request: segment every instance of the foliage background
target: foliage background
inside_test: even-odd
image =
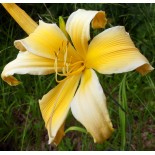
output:
[[[98,74],[100,81],[106,94],[108,107],[115,131],[109,140],[102,144],[94,144],[92,138],[87,134],[76,131],[72,131],[68,132],[58,147],[47,145],[48,137],[40,112],[38,104],[38,99],[39,99],[52,88],[56,85],[53,75],[44,76],[18,75],[16,77],[22,81],[21,85],[14,87],[10,87],[0,79],[0,150],[155,150],[155,75],[154,71],[143,77],[134,71],[126,74],[120,74],[107,76]],[[90,10],[105,10],[108,18],[108,23],[107,28],[112,26],[123,25],[129,33],[135,44],[155,68],[154,60],[155,62],[155,4],[18,4],[23,9],[37,22],[40,18],[46,22],[54,22],[58,23],[58,17],[61,16],[66,20],[71,13],[79,8]],[[6,64],[15,58],[18,52],[13,45],[14,40],[23,38],[27,36],[18,25],[14,21],[0,4],[0,73]],[[71,113],[69,113],[66,125],[66,129],[71,126],[82,126],[73,118]],[[122,112],[123,115],[119,115],[121,111],[118,105],[121,101],[125,101],[125,105],[126,113]],[[120,121],[126,117],[125,125],[122,127]],[[96,31],[95,32],[91,31],[92,36],[104,30]]]

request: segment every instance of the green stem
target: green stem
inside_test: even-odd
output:
[[[126,148],[126,114],[119,106],[119,116],[120,120],[121,136],[121,150],[125,150]],[[121,80],[119,91],[119,102],[124,110],[127,111],[127,104],[126,89],[126,74],[125,74],[122,81]]]

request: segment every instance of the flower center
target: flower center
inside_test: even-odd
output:
[[[58,52],[55,52],[55,61],[54,65],[55,73],[55,78],[58,83],[62,82],[62,81],[70,76],[78,74],[84,70],[85,68],[85,64],[83,60],[75,61],[73,61],[73,57],[72,55],[68,55],[68,49],[67,51],[69,43],[68,42],[65,48],[66,49],[60,50],[59,48]],[[66,77],[62,80],[58,80],[58,75],[62,77]],[[60,61],[62,63],[61,68],[59,65]]]

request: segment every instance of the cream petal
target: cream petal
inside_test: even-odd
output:
[[[146,58],[143,56],[135,46],[130,37],[123,26],[115,26],[117,27],[110,28],[104,31],[95,37],[92,41],[89,46],[88,51],[86,58],[86,67],[88,68],[92,68],[103,74],[106,74],[119,73],[131,71],[141,66],[145,66],[138,70],[140,73],[144,74],[152,70],[153,69]],[[146,68],[146,65],[143,64],[148,64]]]
[[[80,75],[76,75],[69,77],[69,78],[62,82],[53,89],[50,91],[45,95],[43,97],[41,100],[39,100],[40,107],[43,119],[44,119],[46,128],[47,128],[49,137],[49,145],[50,143],[54,143],[58,144],[60,141],[63,135],[63,129],[61,129],[64,122],[68,113],[72,99],[77,88],[80,77]]]
[[[39,22],[39,26],[36,28],[34,32],[30,34],[27,38],[20,40],[16,40],[14,43],[17,49],[21,50],[21,47],[24,46],[27,51],[31,52],[36,55],[48,58],[55,58],[55,56],[54,52],[57,52],[62,45],[63,42],[66,42],[66,38],[64,34],[62,32],[58,27],[56,24],[52,24],[44,23],[44,22],[40,20]]]
[[[36,55],[47,58],[54,59],[55,59],[55,53],[57,53],[62,54],[66,49],[67,47],[68,56],[72,56],[73,58],[78,57],[75,51],[75,50],[69,42],[68,44],[68,41],[64,34],[56,24],[52,24],[44,23],[43,21],[39,21],[39,25],[35,30],[34,32],[30,34],[27,38],[20,40],[16,40],[14,43],[15,47],[21,51],[25,51],[26,50]]]
[[[10,85],[15,85],[19,84],[19,81],[11,75],[18,74],[23,74],[40,75],[45,75],[50,74],[54,72],[55,72],[54,64],[54,60],[38,56],[31,53],[27,51],[25,52],[19,52],[16,59],[12,61],[5,66],[1,75],[2,79]],[[58,63],[58,66],[63,64]]]
[[[113,131],[111,120],[110,120],[106,104],[106,98],[103,91],[96,74],[92,69],[88,69],[84,71],[82,78],[81,83],[75,95],[71,104],[71,109],[73,114],[76,119],[84,125],[89,133],[93,136],[94,140],[94,142],[101,143],[110,137]]]
[[[94,28],[98,28],[106,26],[105,25],[106,20],[105,19],[105,13],[102,11],[89,11],[81,9],[79,9],[71,14],[68,19],[66,25],[66,29],[70,36],[75,48],[77,51],[81,56],[84,60],[88,47],[88,42],[90,38],[90,23],[93,18],[96,18],[93,21],[92,25]],[[100,16],[104,18],[97,18]],[[97,15],[98,14],[100,15]]]

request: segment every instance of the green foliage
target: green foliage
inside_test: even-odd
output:
[[[56,85],[54,75],[43,76],[17,75],[16,77],[22,81],[21,85],[14,87],[8,86],[1,78],[0,81],[0,150],[155,150],[155,142],[154,138],[155,134],[155,112],[154,108],[155,102],[155,73],[153,72],[145,76],[142,76],[134,71],[126,74],[108,75],[103,75],[97,74],[107,97],[107,103],[109,111],[115,130],[111,138],[103,144],[94,144],[92,137],[88,134],[76,131],[71,131],[67,132],[64,138],[58,147],[50,146],[47,144],[48,138],[47,134],[37,101],[52,88]],[[58,24],[59,16],[62,16],[65,22],[71,13],[79,8],[94,10],[105,10],[107,14],[108,22],[107,28],[116,25],[123,25],[130,34],[135,44],[148,59],[154,67],[155,53],[155,4],[20,4],[20,7],[26,11],[35,21],[41,19],[47,22],[53,22]],[[26,35],[5,10],[0,6],[1,13],[0,20],[0,71],[1,73],[5,65],[16,57],[18,51],[13,45],[14,40],[26,37]],[[66,128],[67,129],[71,126],[78,126],[84,128],[75,120],[71,114],[69,114],[67,119]],[[92,37],[103,30],[91,32]],[[120,105],[126,110],[126,114],[121,110]]]

